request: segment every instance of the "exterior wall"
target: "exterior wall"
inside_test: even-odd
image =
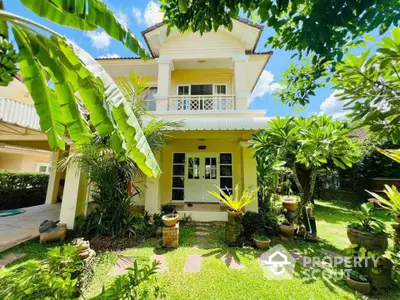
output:
[[[189,33],[181,34],[168,40],[161,48],[159,58],[164,57],[180,59],[217,58],[223,58],[230,57],[234,55],[241,55],[245,54],[245,48],[243,43],[238,39],[225,32],[220,31],[216,32],[212,32],[205,34],[202,36],[198,33]]]
[[[33,101],[26,87],[23,83],[16,79],[14,79],[11,84],[10,84],[6,87],[1,87],[0,90],[0,97],[9,98],[13,100],[27,104],[33,104]]]
[[[40,155],[21,154],[15,153],[0,153],[0,169],[3,169],[11,171],[32,172],[36,172],[36,167],[37,163],[51,163],[51,158],[49,154],[48,156]]]
[[[171,83],[170,88],[169,95],[177,95],[177,84],[216,84],[218,83],[223,84],[228,84],[228,94],[234,94],[233,75],[232,69],[179,69],[171,72]]]
[[[244,172],[243,162],[242,147],[239,141],[250,140],[252,132],[248,131],[203,131],[195,132],[191,131],[189,132],[179,132],[172,134],[173,138],[163,150],[161,156],[161,168],[163,172],[160,178],[160,188],[161,204],[165,204],[171,201],[172,185],[172,161],[173,153],[178,152],[199,152],[204,153],[211,152],[218,153],[225,152],[233,154],[233,184],[239,183],[242,188],[245,183],[243,177],[249,175]],[[198,145],[203,145],[207,146],[207,150],[198,150]],[[204,141],[200,141],[203,137],[206,139]]]

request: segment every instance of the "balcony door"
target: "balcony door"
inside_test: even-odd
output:
[[[208,191],[216,190],[215,185],[219,185],[219,172],[218,159],[219,155],[216,153],[188,153],[186,156],[186,171],[184,199],[185,201],[196,202],[219,202],[216,198],[209,194]]]

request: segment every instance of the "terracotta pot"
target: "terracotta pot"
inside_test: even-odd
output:
[[[388,237],[383,235],[374,235],[370,233],[364,232],[348,227],[347,228],[347,234],[348,238],[352,244],[357,244],[366,248],[366,250],[379,252],[381,254],[385,252],[388,247]]]
[[[265,249],[269,247],[271,242],[271,240],[269,239],[260,239],[254,238],[254,242],[255,242],[257,248],[260,249]]]
[[[163,216],[162,217],[163,222],[165,227],[171,227],[175,226],[178,221],[179,217],[179,215],[175,213],[170,213],[172,214],[167,214]]]
[[[348,286],[353,289],[358,291],[364,294],[366,294],[370,293],[371,289],[371,286],[369,282],[364,282],[358,281],[354,279],[348,277],[346,280]]]
[[[281,234],[285,237],[289,239],[292,239],[294,234],[294,226],[292,224],[286,223],[281,223],[279,226]]]
[[[288,198],[282,201],[283,207],[287,209],[289,211],[295,211],[297,207],[297,201],[291,198]]]

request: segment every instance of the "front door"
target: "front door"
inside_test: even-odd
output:
[[[186,164],[185,193],[185,201],[196,202],[217,202],[217,199],[208,193],[208,191],[216,190],[215,185],[219,184],[218,154],[212,153],[187,153]]]

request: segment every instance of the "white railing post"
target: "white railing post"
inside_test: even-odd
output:
[[[236,99],[235,95],[200,95],[196,96],[186,95],[177,95],[168,97],[168,106],[169,110],[174,111],[221,111],[232,110],[236,109]]]

